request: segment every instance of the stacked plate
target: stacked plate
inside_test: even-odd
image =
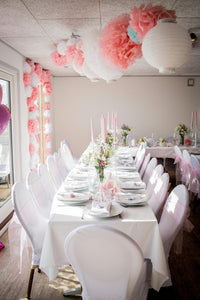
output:
[[[116,201],[122,205],[127,206],[138,206],[145,205],[147,202],[147,197],[145,193],[144,194],[140,194],[126,193],[120,192],[122,193],[117,193],[117,199]]]
[[[65,181],[62,186],[64,191],[78,192],[82,192],[88,190],[88,181]]]
[[[131,192],[137,191],[137,194],[139,190],[141,194],[145,192],[146,184],[144,182],[140,181],[127,181],[123,182],[123,180],[120,184],[120,189],[121,189],[128,192],[130,191]]]
[[[57,198],[60,202],[61,201],[65,202],[65,204],[70,205],[79,205],[88,201],[90,197],[90,195],[87,191],[87,193],[65,192],[58,192],[57,194]]]

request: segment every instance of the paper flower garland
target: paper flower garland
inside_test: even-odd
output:
[[[107,82],[119,79],[125,70],[136,62],[136,60],[142,57],[142,42],[147,32],[152,28],[157,25],[157,20],[165,18],[172,18],[176,20],[175,10],[166,10],[163,6],[159,5],[153,6],[150,4],[146,5],[144,4],[139,7],[134,7],[129,14],[123,14],[113,19],[103,28],[102,32],[98,32],[98,30],[92,30],[81,39],[80,37],[72,35],[72,37],[66,41],[62,41],[57,45],[57,49],[51,54],[51,58],[54,63],[59,66],[71,65],[76,72],[87,77],[92,81],[96,81],[100,79],[106,80]]]
[[[44,118],[47,111],[49,111],[48,116],[48,130],[47,129],[45,124],[44,132],[46,141],[46,155],[51,154],[51,145],[49,136],[51,136],[50,110],[50,96],[52,92],[51,79],[51,73],[47,70],[43,70],[39,63],[34,63],[30,60],[26,60],[24,64],[24,74],[23,79],[25,87],[25,91],[27,98],[27,105],[29,112],[28,129],[29,137],[29,146],[30,160],[29,164],[31,170],[36,170],[37,166],[40,161],[40,132],[39,105],[38,101],[39,97],[39,85],[41,84],[43,85],[43,89],[45,101],[45,105]],[[48,135],[47,136],[46,131],[48,131]]]

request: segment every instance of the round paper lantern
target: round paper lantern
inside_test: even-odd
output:
[[[158,69],[162,73],[174,73],[176,68],[182,65],[187,59],[189,55],[191,48],[191,44],[190,37],[186,29],[175,23],[174,23],[172,19],[163,19],[158,22],[158,24],[149,31],[146,35],[143,41],[142,48],[143,55],[146,61],[152,66]]]

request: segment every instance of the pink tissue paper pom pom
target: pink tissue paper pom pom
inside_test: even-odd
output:
[[[73,63],[76,51],[76,44],[74,41],[74,44],[68,46],[66,50],[66,57],[69,64],[72,64]]]
[[[42,70],[41,80],[40,80],[42,84],[46,83],[47,82],[51,82],[51,74],[49,70]]]
[[[34,99],[32,100],[37,100],[39,96],[39,89],[37,87],[33,87],[32,93],[30,98]]]
[[[28,73],[24,73],[23,77],[23,81],[26,88],[31,82],[31,75]]]
[[[67,65],[67,59],[66,55],[60,55],[57,51],[56,49],[51,55],[51,60],[52,58],[53,63],[59,66],[62,66]]]
[[[133,7],[133,8],[130,13],[130,20],[129,25],[131,29],[137,33],[137,38],[141,40],[142,42],[147,32],[155,26],[156,26],[158,20],[160,19],[167,18],[171,18],[169,17],[176,19],[175,11],[171,10],[167,10],[162,6],[161,5],[153,6],[150,4],[147,5],[143,4],[138,8],[139,7]]]
[[[24,73],[31,73],[31,67],[26,61],[24,64],[24,69],[23,67]]]
[[[45,118],[45,123],[50,123],[50,118],[46,117],[48,118]]]
[[[29,84],[26,88],[25,86],[25,92],[27,97],[31,97],[33,89]]]
[[[28,97],[27,100],[27,105],[28,107],[32,107],[34,104],[35,100],[30,97]]]
[[[30,65],[31,69],[31,72],[33,72],[35,68],[34,64],[31,60],[27,59],[26,62]]]
[[[31,136],[34,135],[38,134],[39,132],[39,124],[38,120],[29,120],[28,123],[28,131]]]
[[[127,31],[129,24],[129,19],[130,19],[128,14],[122,14],[116,18],[112,19],[104,28],[100,36],[99,45],[100,53],[109,66],[121,70],[125,70],[134,63],[137,59],[142,57],[141,44],[137,44],[130,39],[128,35]]]
[[[45,82],[44,85],[43,90],[45,95],[50,95],[52,92],[52,87],[51,82]]]
[[[74,60],[74,64],[76,69],[81,71],[82,65],[83,67],[84,59],[84,54],[81,48],[82,44],[78,44],[76,50]]]
[[[42,68],[40,64],[39,63],[35,63],[35,72],[40,80],[41,80],[42,72]]]
[[[46,134],[46,142],[50,142],[51,140],[51,134]]]
[[[32,154],[35,152],[35,148],[33,144],[29,144],[29,153]]]
[[[45,110],[50,110],[51,105],[50,104],[48,101],[46,104],[45,102]]]
[[[34,104],[34,105],[29,107],[29,112],[35,112],[39,110],[39,107],[38,106]]]

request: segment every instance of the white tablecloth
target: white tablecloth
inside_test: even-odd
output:
[[[141,207],[133,207],[123,208],[122,217],[117,216],[112,218],[98,219],[85,214],[82,219],[83,211],[85,211],[85,206],[67,206],[55,198],[52,207],[51,214],[43,246],[40,263],[40,268],[48,275],[49,280],[53,280],[58,274],[58,266],[69,263],[66,259],[64,252],[64,241],[67,235],[76,227],[88,224],[95,224],[100,223],[118,229],[127,234],[137,242],[143,252],[144,258],[147,258],[151,260],[153,267],[151,285],[155,290],[159,290],[162,285],[168,278],[168,270],[162,242],[157,221],[151,209],[148,205]]]

